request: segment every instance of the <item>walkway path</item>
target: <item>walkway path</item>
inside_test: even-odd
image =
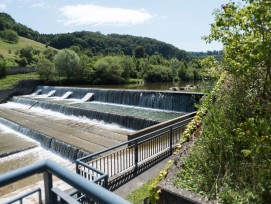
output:
[[[173,157],[173,155],[167,158],[166,158],[152,167],[136,177],[131,180],[114,191],[113,192],[118,195],[124,198],[128,195],[135,190],[140,187],[155,176],[162,170],[165,169],[166,166],[169,160],[173,160],[174,155]]]

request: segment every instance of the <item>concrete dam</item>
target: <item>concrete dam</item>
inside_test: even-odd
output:
[[[29,95],[15,96],[7,103],[0,105],[0,124],[29,137],[40,143],[43,146],[69,159],[74,160],[83,156],[123,142],[128,140],[130,135],[136,135],[137,131],[162,123],[195,111],[195,104],[202,98],[202,93],[189,93],[158,91],[98,89],[88,88],[78,88],[45,86],[38,86],[34,92]],[[6,147],[1,147],[0,157],[4,157],[34,147],[33,142],[16,144],[17,136],[2,136],[3,141],[11,140],[15,142]]]

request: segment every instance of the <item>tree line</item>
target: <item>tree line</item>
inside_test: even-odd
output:
[[[16,31],[19,36],[25,37],[42,43],[55,48],[60,49],[68,48],[72,46],[77,46],[77,49],[84,50],[85,54],[89,56],[100,55],[106,56],[107,55],[126,55],[133,56],[133,51],[136,46],[143,46],[147,56],[157,55],[161,55],[167,59],[176,58],[179,60],[190,61],[190,55],[186,51],[178,49],[172,45],[154,39],[143,37],[138,37],[130,35],[124,35],[114,34],[104,35],[99,32],[93,32],[85,31],[61,34],[41,34],[38,32],[31,29],[26,26],[16,22],[11,16],[5,13],[0,13],[0,32],[6,29],[10,29]]]
[[[161,82],[188,80],[198,80],[207,75],[204,71],[206,69],[202,60],[192,60],[189,62],[181,61],[176,58],[166,59],[161,55],[154,55],[147,57],[144,53],[143,47],[138,47],[134,49],[133,56],[121,55],[96,56],[90,57],[82,52],[78,53],[71,49],[63,49],[58,51],[50,48],[41,53],[38,53],[36,57],[31,58],[36,60],[37,72],[40,74],[41,78],[47,81],[66,81],[91,84],[117,84],[128,83],[132,81]]]

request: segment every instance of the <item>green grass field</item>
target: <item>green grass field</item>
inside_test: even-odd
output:
[[[17,82],[21,80],[34,79],[39,79],[39,75],[36,73],[29,73],[27,74],[20,74],[12,75],[8,75],[0,79],[0,89],[9,89],[13,88],[13,87]]]
[[[7,59],[14,58],[16,55],[16,51],[21,49],[27,46],[30,46],[34,48],[42,51],[46,49],[46,47],[44,44],[28,39],[23,37],[19,37],[19,42],[17,43],[9,43],[5,41],[1,40],[0,41],[0,54],[1,54]]]

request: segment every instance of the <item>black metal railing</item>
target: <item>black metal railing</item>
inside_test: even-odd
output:
[[[126,179],[132,175],[134,176],[143,171],[144,171],[145,167],[155,163],[164,158],[172,155],[174,149],[176,144],[180,139],[185,126],[194,117],[191,117],[182,121],[157,130],[134,139],[106,149],[76,160],[76,172],[83,177],[96,183],[108,189],[112,190],[117,187],[117,183],[122,183],[119,177]]]
[[[57,164],[50,160],[43,160],[45,161],[38,162],[31,165],[14,170],[0,175],[0,187],[7,185],[36,174],[43,173],[44,182],[44,186],[45,204],[53,204],[66,203],[75,204],[82,203],[86,204],[90,203],[92,204],[97,203],[106,204],[110,203],[123,204],[128,204],[129,202],[100,186],[83,178],[77,174]],[[73,188],[73,193],[68,193],[61,190],[54,186],[53,179],[53,175],[57,177],[61,180],[69,185]],[[18,201],[22,201],[23,198],[29,195],[29,192],[24,195],[20,196]]]

